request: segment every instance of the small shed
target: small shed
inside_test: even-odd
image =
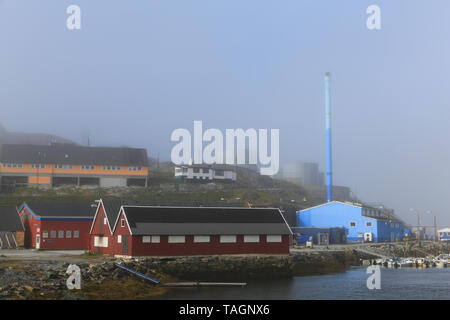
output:
[[[4,206],[0,208],[0,249],[12,249],[24,246],[24,227],[21,220],[16,208],[12,206]]]

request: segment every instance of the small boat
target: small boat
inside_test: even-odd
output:
[[[406,258],[408,259],[401,259],[399,262],[399,266],[403,268],[406,267],[412,267],[414,262],[412,259]]]
[[[436,257],[432,260],[433,265],[438,268],[443,268],[447,267],[448,263],[448,255],[442,254]]]
[[[422,258],[418,258],[415,260],[416,268],[422,268],[424,265],[424,259]]]

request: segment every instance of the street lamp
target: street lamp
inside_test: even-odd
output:
[[[417,227],[418,237],[418,243],[419,247],[421,246],[421,242],[420,239],[421,241],[420,228],[420,215],[418,211],[416,209],[410,208],[409,211],[416,215],[417,215],[418,220],[417,224],[418,223]]]

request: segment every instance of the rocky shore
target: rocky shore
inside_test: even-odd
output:
[[[106,259],[106,261],[93,263],[87,262],[76,263],[81,272],[81,290],[68,290],[66,282],[69,275],[65,273],[70,263],[62,261],[0,261],[0,299],[150,299],[154,296],[166,293],[170,288],[159,286],[121,269],[114,265],[120,263],[139,272],[160,280],[161,283],[193,280],[218,282],[231,281],[240,281],[245,282],[253,279],[268,278],[280,278],[345,271],[350,265],[358,265],[361,258],[360,254],[352,250],[332,252],[308,252],[286,256],[219,256],[197,257],[147,258],[124,260],[116,260]]]

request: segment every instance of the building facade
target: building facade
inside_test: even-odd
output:
[[[237,177],[236,172],[227,166],[199,165],[184,165],[180,166],[175,166],[175,177],[182,180],[199,181],[214,181],[212,180],[221,181],[236,181]]]
[[[440,242],[441,241],[450,241],[450,228],[444,228],[439,230],[438,229],[438,234]]]
[[[319,228],[342,227],[347,228],[347,242],[392,242],[402,240],[404,232],[402,222],[388,215],[380,209],[365,206],[358,204],[336,201],[332,201],[327,203],[303,210],[297,212],[297,223],[298,227],[312,227]]]
[[[24,232],[25,230],[19,215],[16,208],[11,206],[6,207],[0,207],[0,249],[12,249],[24,246]]]
[[[130,257],[135,256],[173,256],[196,255],[241,254],[289,254],[292,234],[279,209],[237,208],[183,207],[127,206],[123,204],[118,212],[111,234],[107,240],[101,239],[98,233],[100,229],[100,223],[105,221],[101,216],[100,205],[91,233],[90,251],[95,252],[103,252],[118,256]]]
[[[23,203],[19,210],[19,214],[25,228],[25,246],[40,249],[87,249],[89,245],[89,233],[96,210],[96,205],[87,203]]]
[[[144,200],[143,201],[135,200],[109,200],[101,199],[96,201],[97,207],[95,214],[89,233],[89,245],[88,247],[90,252],[114,255],[117,244],[113,235],[113,228],[120,210],[123,205],[149,205],[150,203]]]
[[[18,145],[7,144],[0,147],[0,185],[2,189],[9,189],[21,186],[54,187],[65,185],[111,187],[122,187],[135,185],[146,186],[148,173],[148,157],[145,149],[101,147],[88,147],[71,144],[31,145]]]

